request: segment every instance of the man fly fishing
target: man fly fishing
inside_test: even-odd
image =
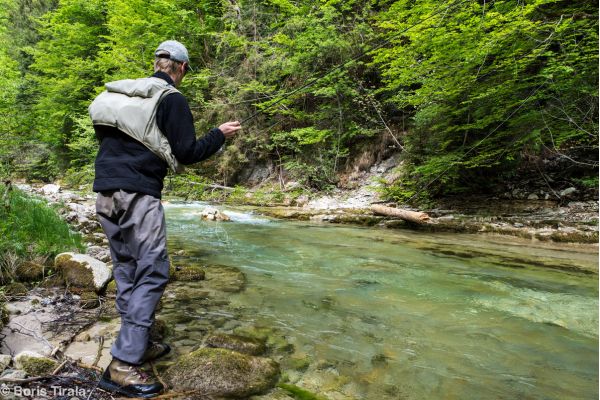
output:
[[[166,245],[166,232],[164,212],[160,201],[163,182],[169,168],[178,173],[182,168],[181,164],[192,164],[206,159],[219,150],[227,138],[234,136],[241,128],[239,121],[230,121],[212,129],[202,139],[196,139],[192,115],[185,97],[176,89],[190,68],[187,49],[177,41],[169,40],[160,44],[155,52],[154,73],[151,77],[108,82],[105,89],[90,105],[89,111],[100,146],[95,162],[95,178],[93,188],[97,195],[96,209],[99,220],[108,239],[113,263],[113,272],[117,287],[116,307],[121,316],[121,328],[111,351],[113,358],[100,380],[99,386],[106,390],[130,397],[150,398],[158,395],[164,388],[157,378],[141,369],[142,364],[165,355],[171,350],[166,343],[149,342],[149,330],[154,321],[155,309],[163,293],[169,277],[169,264]]]

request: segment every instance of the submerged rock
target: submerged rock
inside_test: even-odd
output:
[[[55,259],[55,266],[69,286],[92,289],[100,293],[112,277],[112,270],[104,263],[87,255],[68,252],[57,255]]]
[[[262,393],[273,387],[277,381],[279,374],[279,365],[271,359],[246,355],[225,349],[211,348],[202,348],[180,358],[167,372],[167,379],[175,391],[198,391],[198,395],[191,395],[190,399],[199,399],[209,397],[246,398],[252,395]]]
[[[255,338],[246,337],[238,335],[233,335],[220,333],[216,333],[209,336],[206,340],[206,345],[209,347],[227,349],[250,355],[260,355],[264,353],[266,349],[265,342],[266,341]]]
[[[236,293],[244,290],[246,283],[246,278],[243,272],[239,268],[223,265],[211,265],[206,267],[206,277],[207,285],[209,288],[225,292]]]
[[[201,267],[195,266],[175,266],[171,265],[169,280],[172,281],[180,281],[191,282],[203,280],[205,279],[205,271]]]

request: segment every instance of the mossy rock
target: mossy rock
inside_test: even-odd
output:
[[[20,281],[25,282],[29,282],[38,281],[43,279],[45,271],[45,266],[31,261],[25,261],[17,266],[15,272],[16,278]]]
[[[220,265],[211,265],[206,267],[206,279],[207,287],[216,290],[231,293],[236,293],[245,289],[246,281],[246,277],[242,271],[235,267]]]
[[[155,320],[149,331],[149,336],[151,341],[155,341],[158,342],[163,341],[165,337],[169,335],[171,331],[169,327],[165,321],[160,319],[155,319]]]
[[[58,365],[57,361],[32,352],[24,351],[15,356],[15,364],[17,368],[25,371],[29,376],[42,376],[50,374]]]
[[[294,352],[295,348],[293,344],[288,342],[284,336],[273,335],[268,338],[267,342],[267,346],[273,351],[277,353],[283,353],[290,354]]]
[[[214,333],[207,338],[205,343],[209,347],[227,349],[250,355],[261,355],[266,351],[265,340],[237,335],[232,335],[221,333]]]
[[[234,333],[241,336],[253,338],[258,339],[262,341],[266,341],[274,332],[272,328],[267,327],[253,326],[241,326],[234,329]]]
[[[85,291],[80,294],[79,293],[80,299],[80,307],[83,309],[91,309],[96,308],[100,306],[100,300],[98,294],[97,294],[93,291]]]
[[[200,281],[205,279],[205,271],[203,268],[196,266],[175,266],[171,263],[169,281],[176,281],[191,282]]]
[[[63,288],[66,286],[64,280],[62,276],[58,274],[54,274],[50,276],[48,276],[41,282],[40,287],[45,288]]]
[[[198,395],[191,395],[190,399],[202,399],[207,397],[246,398],[252,395],[263,393],[273,387],[279,378],[279,365],[271,359],[247,355],[225,349],[211,348],[202,348],[180,358],[167,372],[167,379],[174,391],[197,391]]]
[[[102,292],[112,276],[112,271],[106,264],[87,255],[67,252],[57,255],[55,259],[55,266],[57,270],[63,278],[68,287],[73,287],[94,290],[99,293]]]
[[[79,288],[86,288],[93,287],[94,281],[93,275],[90,270],[80,263],[71,259],[70,255],[66,254],[61,254],[55,258],[55,265],[59,270],[66,284],[72,286]]]
[[[28,291],[27,287],[23,284],[19,282],[15,282],[5,286],[4,290],[4,294],[8,297],[24,296],[27,295]]]
[[[294,348],[293,344],[289,343],[283,335],[277,333],[275,329],[268,327],[253,326],[249,327],[239,327],[234,329],[234,333],[245,337],[255,338],[267,343],[266,344],[267,348],[278,353],[294,353]]]
[[[306,371],[311,364],[311,360],[308,356],[304,355],[299,355],[295,354],[290,357],[287,357],[283,363],[284,368],[296,370],[302,372]]]
[[[111,295],[116,296],[117,291],[117,287],[116,282],[114,279],[110,281],[106,287],[105,294],[107,295]]]

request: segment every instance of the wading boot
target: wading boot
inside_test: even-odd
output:
[[[152,361],[166,355],[171,351],[171,347],[168,344],[150,341],[146,350],[143,357],[144,362]]]
[[[114,358],[104,372],[98,386],[104,390],[126,396],[126,397],[151,398],[159,395],[163,389],[163,385],[158,381],[156,377],[145,372],[138,366],[129,364]]]

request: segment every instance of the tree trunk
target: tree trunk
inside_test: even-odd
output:
[[[373,204],[370,209],[376,214],[398,218],[411,222],[419,224],[423,224],[431,218],[425,213],[421,212],[417,212],[396,208],[381,205],[377,204]]]

